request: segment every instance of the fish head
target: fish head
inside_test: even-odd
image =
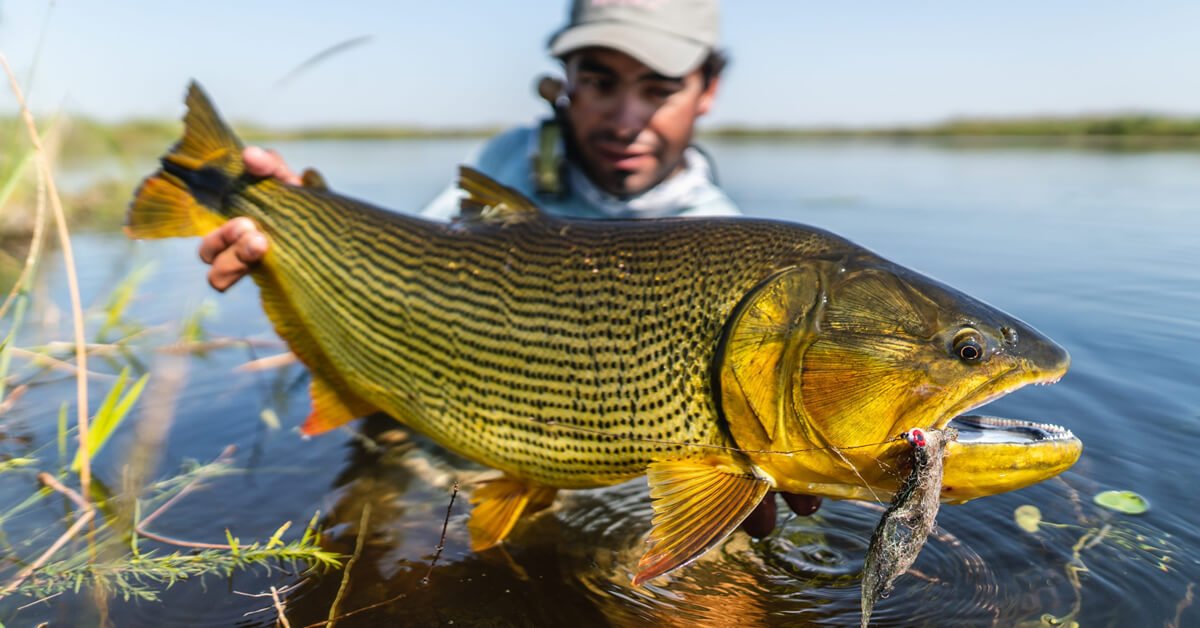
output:
[[[833,260],[806,262],[778,272],[745,297],[728,322],[718,366],[722,410],[731,436],[779,490],[843,498],[888,499],[903,480],[908,443],[898,437],[910,429],[956,429],[961,436],[947,445],[942,500],[956,502],[1012,490],[1052,477],[1070,467],[1079,457],[1082,445],[1069,431],[1049,424],[979,416],[955,418],[1026,385],[1055,383],[1067,372],[1069,355],[1061,346],[1020,320],[941,283],[864,251]]]

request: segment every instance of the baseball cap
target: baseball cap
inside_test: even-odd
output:
[[[660,74],[673,77],[683,76],[698,67],[718,42],[718,0],[573,0],[567,25],[552,36],[548,45],[551,55],[560,57],[579,49],[592,46],[611,48],[628,54]]]

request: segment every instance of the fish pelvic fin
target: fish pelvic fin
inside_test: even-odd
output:
[[[647,538],[648,550],[638,563],[638,571],[631,581],[634,586],[688,564],[726,538],[759,504],[770,488],[769,483],[738,463],[717,458],[705,460],[680,460],[651,463],[647,473],[654,513],[653,526]]]
[[[470,500],[475,506],[471,513],[468,523],[472,550],[478,552],[495,546],[505,539],[519,518],[524,514],[531,514],[544,509],[553,502],[557,489],[526,482],[506,475],[500,478],[484,482],[473,493]]]
[[[243,145],[226,123],[221,119],[211,101],[198,84],[194,82],[189,86],[186,102],[188,110],[184,118],[184,135],[161,160],[162,168],[142,182],[129,208],[125,230],[131,238],[155,238],[184,237],[204,234],[221,225],[228,218],[222,214],[222,202],[229,190],[245,169],[241,156]]]
[[[314,372],[310,389],[313,407],[312,411],[301,428],[302,434],[309,436],[327,432],[360,417],[376,412],[376,408],[367,402],[361,400],[354,395]]]
[[[511,224],[534,219],[542,215],[536,204],[516,190],[503,185],[479,171],[467,166],[460,166],[458,185],[465,194],[460,202],[460,210],[463,221],[490,224]]]

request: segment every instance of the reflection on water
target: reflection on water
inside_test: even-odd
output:
[[[1017,314],[1068,348],[1074,360],[1070,374],[1057,386],[1020,391],[995,403],[990,413],[1067,425],[1084,441],[1083,459],[1062,478],[1013,493],[941,509],[938,528],[913,567],[874,611],[874,625],[1002,625],[1072,618],[1086,625],[1200,625],[1200,611],[1188,602],[1189,585],[1199,580],[1195,451],[1200,445],[1200,154],[946,149],[934,146],[851,142],[737,143],[711,145],[729,193],[750,213],[820,225]],[[178,468],[184,459],[210,460],[228,444],[237,444],[240,474],[219,478],[154,523],[160,533],[197,540],[221,540],[227,528],[244,540],[268,538],[285,519],[300,523],[322,510],[330,547],[349,555],[362,536],[362,549],[339,600],[343,626],[461,624],[530,625],[718,625],[857,624],[863,555],[881,510],[869,504],[827,501],[814,517],[794,518],[781,509],[775,534],[757,542],[740,533],[689,567],[636,589],[628,586],[651,515],[643,479],[603,490],[564,493],[554,508],[520,525],[504,549],[472,554],[466,535],[467,499],[459,494],[448,522],[444,552],[430,573],[454,479],[469,481],[481,470],[381,418],[362,424],[363,437],[344,430],[306,441],[294,431],[308,411],[307,376],[297,367],[258,373],[235,372],[235,366],[281,349],[258,344],[195,355],[162,453],[162,474]],[[131,269],[152,258],[159,265],[130,308],[148,326],[175,325],[209,298],[218,306],[208,331],[267,343],[274,339],[250,284],[215,298],[205,284],[193,241],[133,243],[103,235],[77,238],[85,303],[98,301]],[[324,621],[343,584],[341,571],[320,576],[260,572],[176,585],[159,605],[112,601],[108,609],[117,625],[269,625],[269,600],[244,596],[283,586],[292,626]],[[319,165],[336,188],[395,208],[414,209],[438,192],[472,142],[312,142],[278,147],[295,163]],[[72,393],[72,380],[37,386],[0,421],[0,455],[20,455],[54,442],[58,403]],[[98,612],[84,593],[16,611],[30,600],[0,601],[0,620],[17,626],[50,619],[65,624],[94,624]],[[62,504],[49,504],[2,523],[9,540],[54,530]],[[1090,502],[1095,492],[1133,489],[1150,498],[1151,512],[1137,517],[1104,511]],[[97,476],[119,486],[121,455],[135,426],[127,425],[97,461]],[[1039,507],[1044,523],[1036,534],[1022,531],[1013,521],[1013,510],[1026,503]],[[28,494],[28,484],[0,484],[0,512]],[[63,309],[66,295],[58,270],[49,266],[49,294]],[[25,345],[70,335],[53,328],[29,331]],[[273,430],[261,416],[270,407],[283,427]],[[143,346],[137,358],[153,365],[155,352]],[[101,399],[109,384],[98,379],[91,393]],[[365,504],[371,504],[366,530],[358,527]]]

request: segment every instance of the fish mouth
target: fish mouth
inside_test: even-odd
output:
[[[938,423],[940,428],[952,428],[957,435],[947,442],[942,491],[942,502],[960,503],[977,498],[1016,490],[1051,478],[1070,468],[1082,454],[1082,443],[1071,430],[1053,423],[967,413],[1027,385],[1050,385],[1058,382],[1066,372],[1067,364],[1064,359],[1057,367],[1029,372],[1018,368],[980,388],[974,400]]]
[[[964,446],[998,444],[1033,444],[1054,441],[1077,439],[1069,429],[1058,425],[1025,420],[1004,418],[987,415],[962,415],[952,418],[947,427],[956,431],[956,442]]]
[[[941,500],[950,503],[961,503],[973,499],[1016,490],[1051,478],[1069,469],[1082,455],[1082,443],[1070,429],[1051,423],[972,414],[956,416],[946,425],[957,433],[946,445]]]

